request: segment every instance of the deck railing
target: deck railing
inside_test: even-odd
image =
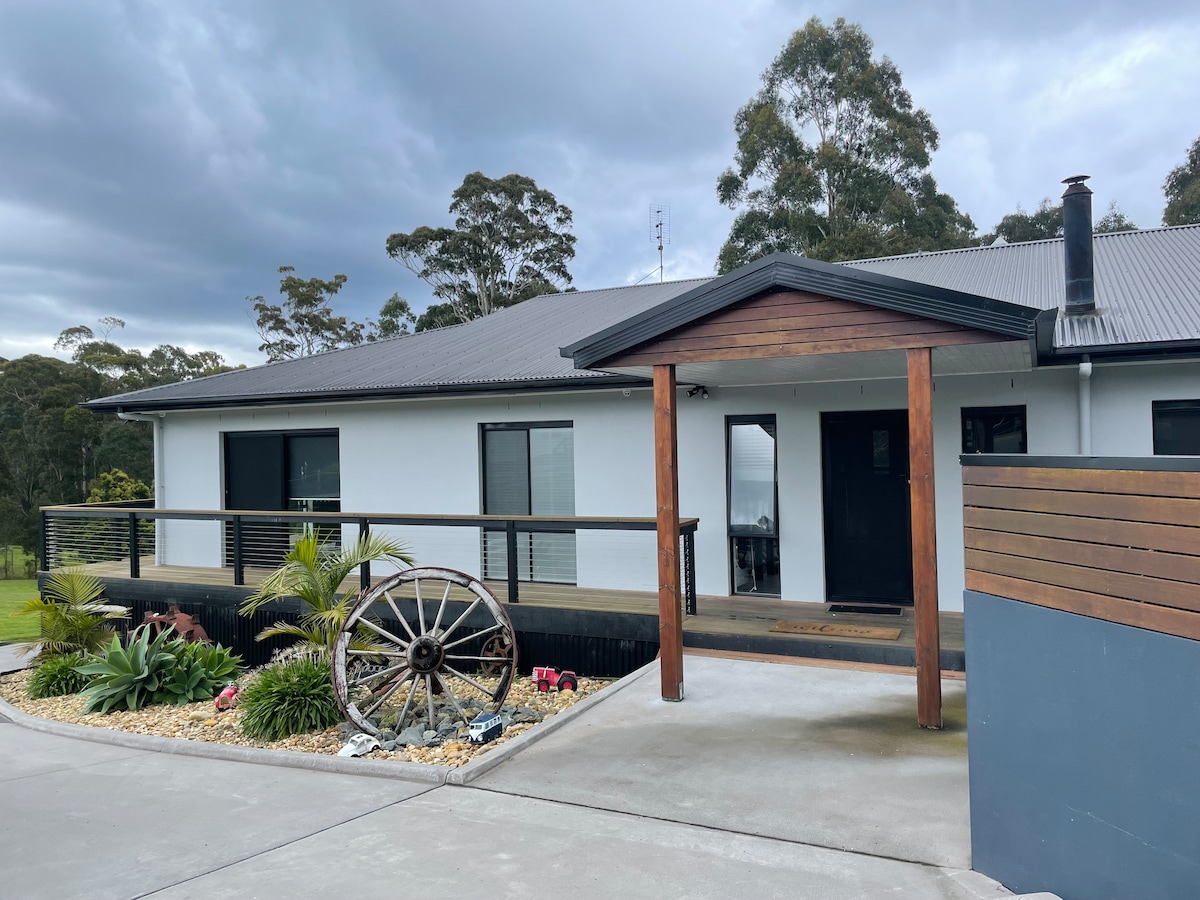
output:
[[[575,579],[575,544],[555,537],[585,532],[656,532],[655,518],[498,516],[492,515],[422,515],[389,513],[307,512],[252,510],[186,510],[154,508],[149,500],[100,505],[84,504],[49,507],[41,509],[42,538],[41,557],[43,570],[98,563],[127,563],[129,578],[140,579],[143,558],[153,553],[156,562],[163,563],[171,523],[210,523],[218,526],[217,543],[218,567],[231,569],[234,586],[246,585],[246,568],[275,568],[297,534],[312,528],[328,543],[338,545],[347,526],[365,536],[375,528],[468,529],[476,534],[485,580],[506,580],[509,603],[518,603],[521,582],[573,583]],[[682,591],[686,613],[695,615],[696,596],[694,539],[699,519],[682,519],[680,525]],[[371,565],[367,562],[360,567],[360,584],[364,590],[371,582]],[[188,535],[170,539],[176,544],[188,541]],[[439,564],[439,560],[420,558],[421,564]]]

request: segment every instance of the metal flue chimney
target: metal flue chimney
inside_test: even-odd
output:
[[[1063,183],[1069,185],[1062,196],[1063,206],[1065,276],[1065,314],[1070,315],[1084,314],[1095,310],[1093,263],[1092,192],[1084,183],[1091,176],[1079,175],[1064,179]]]

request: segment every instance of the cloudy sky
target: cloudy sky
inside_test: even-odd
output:
[[[602,3],[462,0],[453,3],[290,0],[0,1],[0,357],[50,352],[59,330],[113,314],[129,324],[114,340],[146,349],[163,342],[219,351],[233,362],[260,363],[246,296],[278,296],[278,265],[294,265],[301,277],[348,275],[337,310],[362,321],[397,290],[419,311],[430,301],[427,287],[385,256],[387,234],[447,223],[450,194],[469,171],[529,175],[574,211],[578,253],[571,269],[579,289],[634,283],[658,266],[649,231],[649,205],[670,206],[672,239],[666,253],[667,278],[709,275],[735,213],[717,204],[714,181],[733,158],[735,110],[757,91],[759,76],[793,31],[811,16],[856,20],[901,70],[916,104],[929,111],[942,136],[932,173],[983,231],[1019,205],[1030,211],[1069,174],[1091,173],[1098,216],[1112,199],[1142,228],[1160,224],[1162,181],[1200,131],[1200,4],[1159,0],[983,3],[975,0],[797,2],[762,0],[606,0]]]

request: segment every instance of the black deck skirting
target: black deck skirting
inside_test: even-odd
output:
[[[518,636],[518,661],[521,674],[529,674],[533,665],[551,665],[595,677],[622,677],[656,658],[659,649],[657,616],[517,604],[506,607]],[[298,600],[280,601],[248,618],[238,615],[237,608],[253,591],[246,588],[132,579],[105,579],[107,600],[132,608],[131,625],[139,624],[147,611],[165,612],[171,604],[198,618],[211,639],[238,652],[249,667],[265,664],[275,650],[291,643],[290,639],[275,638],[260,642],[254,638],[262,629],[279,620],[295,622],[304,609]],[[913,647],[792,637],[752,636],[685,631],[684,647],[912,667],[916,663]],[[942,669],[960,671],[966,668],[963,651],[942,650]],[[478,622],[468,621],[467,626],[483,627],[491,621],[481,616]],[[452,603],[449,610],[461,613],[466,604]]]

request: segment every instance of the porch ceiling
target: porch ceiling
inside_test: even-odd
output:
[[[676,371],[678,383],[726,387],[887,379],[902,379],[906,377],[906,349],[890,350],[679,364]],[[957,345],[933,348],[933,375],[941,376],[1028,371],[1032,368],[1029,341],[1020,340],[992,343]],[[652,375],[651,365],[604,369],[616,373],[650,379]]]

